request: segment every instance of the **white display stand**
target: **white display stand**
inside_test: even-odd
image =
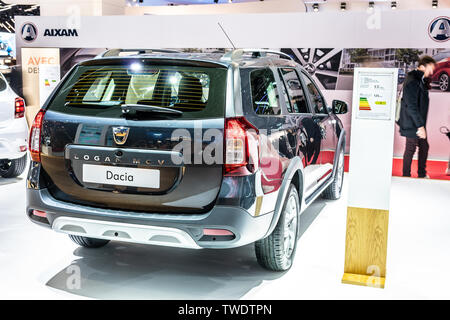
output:
[[[352,113],[352,126],[350,142],[349,181],[345,267],[343,281],[347,283],[380,287],[384,287],[386,268],[387,237],[394,136],[398,70],[391,68],[355,68],[353,92]]]

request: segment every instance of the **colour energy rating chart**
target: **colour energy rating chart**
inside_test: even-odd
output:
[[[389,120],[392,106],[390,102],[391,100],[394,79],[392,74],[378,74],[367,72],[361,72],[359,75],[359,104],[357,110],[357,119],[364,119]]]

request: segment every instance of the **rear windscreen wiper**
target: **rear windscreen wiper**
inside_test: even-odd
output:
[[[129,115],[134,114],[138,112],[144,112],[158,114],[165,114],[181,116],[183,112],[178,110],[172,109],[165,107],[154,106],[150,105],[138,104],[123,104],[121,105],[122,113],[125,115]]]

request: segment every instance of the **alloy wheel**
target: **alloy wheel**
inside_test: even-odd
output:
[[[449,87],[449,77],[448,75],[444,73],[439,78],[439,86],[441,91],[447,91]]]
[[[284,229],[284,253],[287,260],[292,255],[294,248],[296,240],[296,234],[298,215],[298,205],[294,195],[291,195],[287,203],[286,207]]]

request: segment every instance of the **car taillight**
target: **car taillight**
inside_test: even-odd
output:
[[[24,117],[25,109],[25,104],[24,99],[23,99],[19,97],[15,98],[15,118],[20,118]]]
[[[257,170],[259,163],[259,147],[258,130],[243,117],[236,118],[227,118],[225,122],[224,161],[224,174],[230,176],[237,176],[248,175],[255,172]]]
[[[40,162],[41,143],[41,139],[42,123],[45,112],[46,111],[41,109],[37,114],[35,118],[32,126],[30,130],[29,147],[31,158],[33,161]]]

